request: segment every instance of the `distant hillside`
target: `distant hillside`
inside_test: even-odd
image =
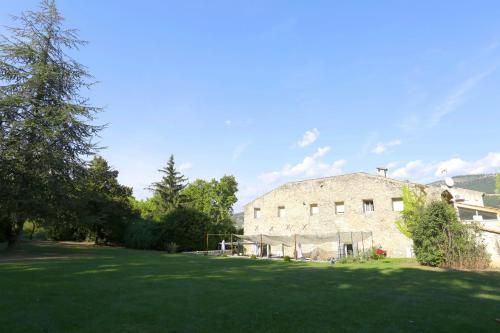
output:
[[[236,227],[239,229],[243,228],[244,217],[244,213],[242,212],[238,213],[236,213],[232,215],[232,218],[235,223]]]
[[[480,191],[487,194],[484,198],[484,202],[486,206],[495,207],[500,207],[500,195],[495,195],[496,183],[496,178],[495,174],[480,174],[478,175],[468,175],[458,176],[452,177],[455,183],[455,186],[462,188]],[[428,184],[430,185],[443,185],[445,181],[438,181]]]

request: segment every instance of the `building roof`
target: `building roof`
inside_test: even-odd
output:
[[[382,179],[382,180],[394,182],[402,184],[410,184],[423,186],[427,187],[428,185],[421,184],[408,181],[404,181],[369,173],[365,172],[355,172],[351,173],[339,175],[323,177],[313,178],[295,181],[290,181],[280,185],[254,199],[243,206],[247,206],[256,200],[282,187],[289,186],[287,185],[302,183],[333,179],[349,176],[359,175],[360,176],[366,176],[374,178]]]
[[[399,180],[383,176],[377,174],[373,174],[365,172],[356,172],[352,173],[345,174],[332,176],[322,177],[307,179],[295,181],[290,181],[280,185],[273,189],[268,191],[256,198],[244,205],[246,206],[252,203],[256,200],[280,188],[288,185],[301,183],[321,181],[321,180],[334,179],[349,176],[357,175],[362,176],[366,176],[396,183],[403,184],[401,185],[410,184],[420,186],[435,188],[440,188],[440,186],[432,185],[427,185],[419,183],[413,182],[408,181],[410,180]],[[472,192],[476,192],[484,194],[483,192],[472,190],[466,190],[468,191]],[[455,187],[455,189],[465,190],[461,188]]]
[[[456,203],[456,207],[474,210],[492,213],[500,214],[500,208],[488,207],[479,206],[473,205],[468,204]]]

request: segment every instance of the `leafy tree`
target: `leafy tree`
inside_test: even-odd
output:
[[[233,206],[236,202],[237,183],[235,177],[226,175],[218,181],[213,179],[209,182],[199,179],[190,184],[182,191],[182,195],[186,198],[187,205],[204,213],[209,216],[213,223],[219,224],[230,220],[233,212]]]
[[[446,241],[445,228],[449,225],[455,225],[458,221],[456,215],[451,206],[443,202],[432,202],[424,212],[419,220],[413,225],[412,236],[414,243],[414,248],[417,259],[422,265],[438,266],[443,263],[445,256],[445,247]]]
[[[421,217],[423,213],[425,207],[426,199],[426,193],[423,187],[417,187],[411,190],[410,187],[405,185],[402,189],[402,193],[403,203],[404,207],[402,213],[402,218],[395,222],[398,228],[407,238],[412,238],[412,233],[414,229]]]
[[[87,227],[96,243],[100,241],[116,243],[120,243],[123,239],[123,235],[127,224],[132,215],[132,208],[130,204],[129,198],[132,194],[132,189],[119,184],[118,179],[118,171],[112,169],[108,164],[106,160],[101,157],[95,157],[91,162],[81,185],[85,200],[82,212],[81,222]]]
[[[125,236],[125,246],[134,248],[166,250],[168,244],[175,243],[181,251],[194,250],[201,250],[205,248],[205,233],[235,233],[234,223],[231,218],[232,212],[232,207],[236,201],[237,182],[233,176],[225,176],[218,180],[205,181],[199,179],[190,184],[178,193],[182,205],[165,207],[164,202],[158,191],[152,198],[142,201],[131,200],[135,210],[140,213],[141,219],[129,226]],[[216,242],[216,238],[212,238],[211,242]]]
[[[154,183],[151,187],[155,194],[155,195],[159,197],[162,206],[165,211],[172,209],[178,208],[184,203],[181,191],[185,188],[185,184],[187,180],[181,173],[176,170],[175,165],[174,156],[171,155],[166,167],[157,171],[164,174],[161,181]]]
[[[148,199],[142,200],[137,200],[132,197],[129,198],[131,205],[136,214],[140,216],[143,220],[149,220],[159,222],[164,214],[161,203],[161,198],[156,194]]]
[[[479,237],[477,227],[473,225],[465,225],[459,220],[454,207],[443,201],[437,201],[431,203],[425,208],[421,217],[413,227],[412,236],[414,243],[415,254],[419,262],[423,265],[473,269],[486,268],[489,264],[489,256],[484,245]]]
[[[20,26],[8,28],[10,35],[0,41],[0,185],[0,216],[8,241],[9,247],[13,247],[17,241],[25,220],[57,220],[67,208],[67,204],[74,198],[74,177],[83,171],[84,157],[95,152],[96,147],[92,139],[102,127],[93,125],[94,114],[100,110],[88,104],[88,100],[79,93],[82,89],[90,87],[89,74],[85,68],[67,55],[67,50],[77,49],[86,43],[79,39],[75,30],[62,28],[62,19],[53,0],[42,0],[39,11],[28,11],[15,18]]]

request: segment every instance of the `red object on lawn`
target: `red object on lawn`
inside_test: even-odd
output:
[[[379,255],[386,256],[386,251],[384,250],[379,248],[379,249],[376,250],[376,254]]]

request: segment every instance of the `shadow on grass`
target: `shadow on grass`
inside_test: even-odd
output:
[[[241,332],[292,332],[369,331],[458,332],[497,331],[500,326],[495,320],[500,317],[500,272],[464,272],[422,268],[406,261],[385,261],[362,264],[340,265],[315,264],[296,262],[291,263],[233,258],[220,258],[184,255],[169,255],[156,252],[119,249],[97,248],[97,254],[91,258],[75,256],[73,260],[54,260],[0,264],[0,283],[2,287],[0,327],[9,328],[13,331],[28,331],[34,327],[53,332],[74,331],[144,331],[208,332],[231,329]],[[18,313],[30,313],[30,322],[21,319]],[[26,301],[34,297],[42,300],[43,305]],[[79,254],[80,249],[71,249]]]

